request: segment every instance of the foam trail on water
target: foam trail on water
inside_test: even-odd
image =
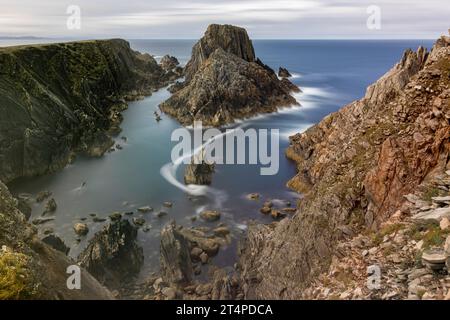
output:
[[[215,189],[207,186],[197,185],[185,185],[176,179],[176,173],[180,165],[186,160],[192,158],[192,156],[200,152],[208,145],[216,139],[220,139],[227,135],[232,133],[236,130],[244,127],[246,125],[241,125],[234,129],[227,130],[218,135],[215,136],[204,143],[192,151],[178,158],[172,163],[170,162],[164,165],[160,170],[161,175],[171,184],[181,190],[189,194],[194,196],[198,196],[205,195],[209,193],[214,195],[214,199],[219,202],[223,202],[226,196],[224,196],[224,192]]]

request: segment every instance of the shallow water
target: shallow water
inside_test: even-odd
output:
[[[21,179],[9,185],[13,193],[28,193],[35,194],[43,190],[51,191],[58,205],[54,220],[40,227],[41,231],[49,226],[71,246],[70,256],[76,257],[93,234],[101,228],[104,223],[93,223],[89,213],[95,213],[100,217],[106,217],[114,211],[135,211],[138,207],[150,205],[158,213],[161,209],[169,214],[159,219],[152,213],[142,214],[136,213],[132,216],[143,216],[152,227],[149,232],[139,231],[139,241],[144,248],[145,264],[142,275],[157,269],[159,262],[159,234],[162,227],[172,219],[183,225],[202,225],[201,221],[191,222],[190,218],[204,209],[220,209],[223,215],[221,221],[232,227],[234,240],[240,238],[250,220],[254,219],[264,222],[272,222],[271,218],[258,213],[262,203],[266,199],[279,199],[283,208],[282,200],[294,202],[300,197],[286,188],[286,182],[295,175],[295,165],[283,156],[290,135],[304,130],[338,108],[364,95],[366,87],[389,69],[399,60],[404,49],[421,45],[431,47],[431,41],[286,41],[260,40],[254,42],[256,53],[263,61],[275,69],[284,65],[294,76],[291,80],[302,88],[303,93],[295,96],[302,106],[284,109],[277,113],[259,116],[238,123],[230,128],[243,125],[247,128],[280,130],[280,170],[276,176],[261,176],[258,165],[217,165],[212,186],[202,190],[203,196],[189,197],[183,185],[183,164],[174,172],[170,157],[174,143],[170,139],[173,130],[180,127],[176,121],[162,114],[163,121],[156,123],[153,114],[159,104],[171,95],[166,89],[162,89],[141,101],[132,102],[124,113],[123,131],[116,141],[124,148],[98,159],[81,157],[61,171],[50,175],[29,179]],[[194,40],[131,40],[132,48],[153,54],[158,58],[167,53],[177,56],[182,64],[187,63]],[[236,253],[236,240],[228,248],[224,248],[212,262],[217,265],[228,266],[233,264]],[[78,242],[71,226],[85,217],[90,229],[89,236]],[[253,192],[261,193],[260,201],[248,201],[244,195]],[[32,217],[39,217],[43,210],[42,205],[34,204]],[[161,207],[164,201],[174,202],[171,209]],[[120,136],[127,136],[127,142],[121,141]],[[217,224],[203,224],[210,227]]]

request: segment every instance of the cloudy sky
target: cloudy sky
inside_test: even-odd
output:
[[[450,29],[450,6],[448,0],[296,0],[191,0],[184,1],[162,0],[0,0],[0,36],[30,36],[81,38],[104,37],[147,38],[199,38],[209,23],[229,23],[246,27],[252,38],[282,38],[287,39],[320,38],[435,38]],[[67,8],[71,5],[77,5],[81,11],[81,28],[69,30],[67,26]],[[367,22],[371,15],[376,18],[376,12],[367,9],[371,6],[380,9],[380,28],[368,28]],[[372,27],[375,20],[370,20]]]

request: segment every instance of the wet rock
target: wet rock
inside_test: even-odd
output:
[[[221,237],[224,237],[230,234],[230,229],[228,227],[222,226],[223,227],[218,227],[214,229],[213,230],[214,235]]]
[[[56,219],[54,218],[37,218],[32,221],[33,226],[34,225],[39,225],[47,223],[52,221]]]
[[[46,203],[45,208],[43,215],[49,214],[55,212],[57,208],[57,206],[56,202],[54,198],[52,198]]]
[[[159,212],[155,215],[159,218],[161,218],[167,215],[167,212],[161,211]]]
[[[93,220],[93,222],[97,223],[101,223],[106,221],[108,219],[99,217],[94,217]]]
[[[278,76],[282,78],[287,78],[292,77],[292,76],[288,70],[286,68],[280,67],[278,72]]]
[[[271,213],[272,210],[271,207],[266,207],[266,206],[260,209],[260,211],[261,213],[266,215]]]
[[[174,203],[170,202],[167,201],[163,203],[163,206],[169,208],[170,208],[174,205],[172,204]]]
[[[143,206],[145,207],[141,207],[137,209],[139,212],[146,213],[153,211],[153,210],[154,209],[149,206]]]
[[[84,236],[88,234],[89,230],[87,224],[83,223],[76,223],[73,228],[74,228],[75,233],[80,236]]]
[[[138,273],[143,263],[144,258],[142,249],[137,243],[137,228],[131,225],[128,220],[118,220],[111,223],[103,227],[103,229],[96,233],[89,243],[85,250],[79,255],[78,260],[81,266],[85,268],[98,279],[102,282],[110,286],[114,287],[124,280]]]
[[[69,253],[70,249],[70,248],[67,247],[64,242],[59,236],[55,235],[48,235],[42,239],[43,242],[49,245],[55,249],[67,255]]]
[[[271,201],[266,201],[265,203],[264,201],[263,207],[272,208],[273,206],[273,202]]]
[[[200,217],[204,220],[208,222],[213,222],[219,220],[221,216],[220,212],[215,210],[207,210],[200,213]]]
[[[111,214],[110,213],[109,217],[112,222],[118,221],[122,219],[122,214],[119,212],[115,212]]]
[[[208,255],[204,252],[202,252],[199,257],[202,264],[207,264],[209,259]]]
[[[259,200],[260,196],[258,193],[251,193],[247,195],[247,199],[249,200],[253,200],[254,201]]]
[[[193,247],[190,253],[191,260],[195,262],[200,261],[200,256],[203,252],[203,250],[202,249],[198,247]]]
[[[46,199],[50,197],[53,194],[49,191],[42,191],[38,193],[36,197],[36,202],[41,203],[39,202],[43,202]]]
[[[278,219],[284,217],[284,215],[281,211],[273,209],[271,211],[271,215],[273,219]]]
[[[179,232],[180,230],[173,221],[167,225],[162,229],[161,234],[160,260],[161,266],[161,273],[164,280],[171,284],[180,285],[185,285],[189,284],[193,276],[193,268],[190,256],[189,243],[185,236]]]
[[[132,219],[134,224],[139,227],[143,226],[146,222],[144,218],[140,217],[136,217],[138,218],[134,218]]]

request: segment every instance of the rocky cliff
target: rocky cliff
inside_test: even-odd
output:
[[[148,95],[155,89],[167,84],[169,80],[173,80],[173,74],[166,73],[151,56],[133,51],[125,40],[90,41],[55,44],[8,47],[0,48],[0,151],[0,180],[6,183],[18,177],[42,174],[64,167],[76,151],[96,156],[103,154],[112,144],[109,134],[119,131],[118,124],[121,119],[120,113],[126,106],[125,101]]]
[[[191,59],[185,69],[185,82],[173,88],[173,96],[160,105],[161,110],[174,117],[184,125],[191,125],[195,120],[202,121],[204,125],[217,126],[233,122],[234,119],[249,117],[259,113],[275,112],[278,107],[294,105],[298,103],[289,93],[300,90],[287,79],[279,80],[274,71],[255,57],[253,45],[244,29],[228,25],[210,25],[203,38],[194,46]]]
[[[404,196],[414,192],[429,200],[431,195],[449,195],[448,185],[442,180],[450,166],[449,160],[450,142],[450,37],[443,37],[436,42],[430,54],[422,47],[416,52],[408,50],[397,65],[367,90],[365,97],[328,116],[304,133],[291,137],[291,144],[286,152],[287,156],[297,162],[298,174],[287,184],[293,189],[304,194],[294,217],[271,225],[255,225],[250,228],[247,239],[241,249],[240,271],[246,298],[285,299],[314,298],[315,289],[327,287],[327,279],[341,279],[341,294],[337,298],[363,298],[362,294],[354,295],[344,291],[358,274],[360,283],[367,280],[366,269],[352,262],[351,256],[346,256],[352,249],[337,244],[358,235],[371,234],[363,240],[354,241],[362,248],[367,248],[365,255],[384,251],[379,248],[381,239],[387,242],[398,234],[398,228],[388,224],[389,220],[400,216],[407,220],[412,212]],[[417,231],[417,239],[407,238],[408,233],[405,229],[401,236],[409,242],[404,248],[405,255],[399,253],[395,256],[397,269],[404,261],[403,275],[412,272],[416,255],[422,255],[421,246],[418,250],[413,243],[423,238],[440,239],[433,244],[441,245],[445,238],[445,232],[436,234],[436,230],[429,226],[422,229],[413,224]],[[329,268],[330,264],[336,266],[346,258],[347,270],[343,273]],[[395,297],[388,291],[385,297]]]
[[[17,200],[12,197],[5,185],[0,182],[0,242],[1,246],[0,253],[0,299],[113,299],[113,295],[85,270],[81,268],[81,290],[69,290],[66,283],[70,274],[66,273],[67,267],[77,264],[64,254],[55,250],[38,239],[36,229],[26,222],[24,215],[17,208]]]

